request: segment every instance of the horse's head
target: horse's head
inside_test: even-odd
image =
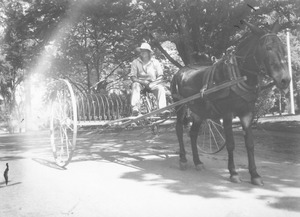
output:
[[[257,62],[264,70],[267,74],[269,76],[273,79],[276,84],[277,88],[283,89],[287,88],[291,79],[288,70],[286,58],[286,51],[284,46],[282,42],[276,34],[279,28],[279,24],[277,21],[274,25],[271,32],[268,33],[249,23],[244,21],[245,24],[251,29],[252,33],[256,35],[259,38],[254,55]]]

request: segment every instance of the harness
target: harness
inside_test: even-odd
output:
[[[263,73],[265,66],[262,66],[263,62],[259,63],[255,56],[256,50],[257,48],[253,49],[249,49],[245,56],[237,56],[233,51],[231,54],[227,55],[222,59],[218,62],[214,63],[211,70],[206,77],[204,87],[199,92],[204,92],[205,90],[217,85],[215,79],[215,75],[217,67],[221,63],[225,64],[227,73],[224,82],[230,80],[236,80],[242,77],[241,70],[248,73],[252,74],[258,77],[262,77],[266,75]],[[220,109],[217,108],[212,101],[215,100],[225,98],[229,95],[230,91],[232,91],[243,99],[248,102],[253,102],[257,99],[259,91],[263,89],[260,84],[254,86],[252,85],[248,85],[244,80],[230,87],[225,89],[220,92],[215,94],[209,99],[207,99],[209,105],[215,113],[220,115],[221,113]],[[258,69],[258,71],[254,71],[243,68],[243,66],[247,59],[253,58],[254,62]],[[268,33],[258,38],[258,42],[268,36],[277,36],[273,33]],[[240,63],[239,65],[237,59],[241,59]]]

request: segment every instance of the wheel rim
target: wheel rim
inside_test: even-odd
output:
[[[77,132],[77,110],[75,98],[73,91],[70,84],[66,81],[62,79],[62,87],[56,91],[55,99],[52,103],[51,115],[50,124],[50,137],[52,150],[54,158],[56,164],[62,167],[66,166],[71,160],[73,155],[76,144]]]
[[[225,138],[222,124],[218,121],[209,119],[206,119],[202,124],[200,128],[199,134],[200,136],[198,140],[198,147],[200,152],[208,154],[212,154],[220,152],[225,146]]]

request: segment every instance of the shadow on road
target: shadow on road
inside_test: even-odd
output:
[[[121,178],[146,183],[150,185],[162,187],[172,192],[183,195],[193,195],[206,198],[232,198],[237,197],[231,192],[235,191],[252,194],[257,189],[261,189],[276,193],[281,191],[286,188],[300,188],[299,176],[296,170],[298,165],[293,164],[296,162],[295,153],[299,151],[299,147],[294,145],[298,138],[287,138],[293,141],[288,144],[283,144],[288,151],[282,152],[283,145],[277,143],[280,141],[283,142],[284,138],[278,139],[278,134],[273,137],[266,137],[266,134],[255,132],[260,144],[256,150],[258,171],[261,175],[265,183],[264,187],[253,186],[250,182],[250,177],[247,167],[247,156],[242,132],[238,132],[236,136],[236,148],[235,153],[236,165],[242,180],[241,184],[234,184],[229,181],[229,174],[227,170],[227,154],[225,150],[218,154],[214,155],[202,155],[201,157],[206,169],[202,171],[196,171],[192,163],[190,147],[188,137],[185,142],[188,154],[189,162],[188,170],[184,171],[179,170],[177,149],[178,150],[176,137],[173,134],[174,132],[154,136],[149,133],[129,132],[122,134],[110,134],[95,136],[92,138],[82,136],[77,148],[73,163],[89,160],[87,161],[108,162],[118,164],[134,168],[134,170],[123,174]],[[257,199],[267,201],[269,197],[272,197],[272,202],[267,203],[270,207],[300,212],[300,210],[296,208],[299,203],[297,197],[279,196],[271,196],[266,194],[261,196]],[[280,205],[285,198],[290,201],[289,205]]]
[[[247,168],[247,156],[242,132],[237,132],[235,136],[236,140],[236,144],[235,157],[237,169],[242,180],[241,184],[234,184],[229,181],[229,174],[227,170],[227,154],[225,150],[215,155],[201,155],[201,159],[204,163],[205,169],[201,171],[196,171],[192,163],[189,138],[185,135],[185,142],[187,150],[189,163],[187,171],[179,171],[178,158],[178,143],[174,131],[167,131],[155,136],[145,130],[125,131],[120,133],[92,134],[81,134],[78,139],[78,143],[71,164],[82,163],[80,162],[91,161],[99,163],[110,163],[124,166],[132,168],[129,172],[125,172],[119,176],[122,179],[131,180],[162,188],[174,193],[182,195],[191,195],[206,198],[236,198],[238,193],[242,193],[251,195],[258,189],[262,189],[263,193],[256,198],[265,202],[271,207],[277,209],[282,209],[300,212],[299,205],[299,197],[292,195],[285,195],[281,193],[286,189],[300,189],[299,159],[297,159],[299,148],[298,142],[300,138],[296,136],[279,135],[281,133],[269,134],[259,131],[255,131],[257,168],[265,183],[263,187],[254,186],[249,183],[250,177]],[[10,154],[1,159],[1,161],[16,160],[23,157],[17,154],[30,150],[38,156],[30,159],[44,166],[59,170],[64,170],[65,168],[58,167],[52,160],[49,154],[49,141],[43,137],[21,137],[17,140],[8,138],[1,140],[0,151],[5,151]],[[24,140],[23,145],[19,145],[19,141]],[[47,153],[47,157],[42,157]]]
[[[5,185],[5,182],[0,182],[0,188],[9,187],[21,184],[23,182],[18,182],[10,184],[10,180],[8,183],[8,185]]]
[[[54,161],[50,161],[42,158],[32,158],[32,160],[40,164],[48,167],[51,168],[59,170],[66,170],[66,168],[58,166]]]

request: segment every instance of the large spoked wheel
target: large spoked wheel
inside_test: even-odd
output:
[[[208,154],[214,154],[220,152],[225,146],[225,137],[222,124],[221,124],[220,120],[218,120],[206,119],[202,124],[199,132],[198,147],[200,152]]]
[[[77,132],[77,112],[76,101],[75,97],[74,92],[70,84],[67,80],[59,80],[57,85],[58,89],[54,93],[52,104],[51,112],[50,127],[50,137],[52,150],[55,162],[59,166],[64,167],[69,164],[72,158],[75,148],[76,144]]]

